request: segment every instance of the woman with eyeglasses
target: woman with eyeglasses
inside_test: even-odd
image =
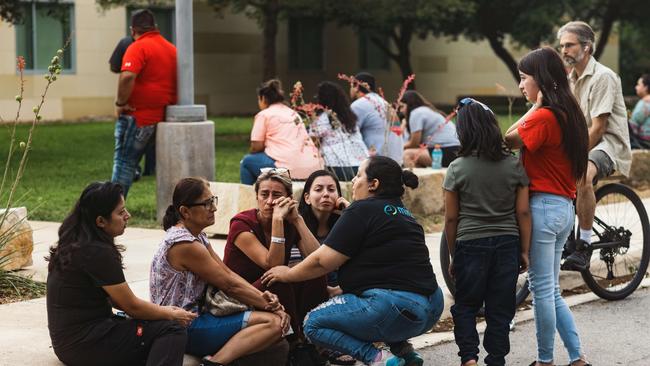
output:
[[[588,365],[582,347],[573,315],[560,293],[559,274],[562,251],[575,221],[573,201],[576,197],[576,182],[585,179],[588,159],[588,133],[585,118],[569,86],[563,62],[558,53],[552,48],[544,47],[530,52],[521,59],[518,65],[520,80],[519,88],[528,101],[534,104],[528,112],[509,128],[506,134],[506,141],[511,148],[520,148],[522,162],[530,181],[530,206],[532,218],[532,232],[530,254],[529,281],[533,297],[537,342],[537,359],[531,365],[541,366],[553,364],[555,332],[558,331],[568,353],[571,366]]]
[[[280,81],[276,79],[272,79],[261,84],[257,90],[259,111],[255,117],[251,134],[250,153],[243,158],[240,164],[240,179],[243,184],[253,185],[260,174],[260,169],[270,167],[281,167],[290,169],[295,179],[306,179],[311,172],[323,168],[323,163],[318,150],[309,136],[305,126],[299,115],[284,103],[285,98]]]
[[[207,181],[201,178],[185,178],[180,180],[174,189],[172,203],[167,209],[162,223],[166,234],[153,259],[150,275],[150,295],[154,303],[180,307],[199,315],[188,327],[188,339],[185,352],[202,358],[201,366],[226,365],[242,357],[265,349],[281,340],[289,325],[289,318],[275,295],[258,290],[228,268],[216,254],[203,230],[214,223],[218,197],[213,196]],[[252,310],[219,317],[204,310],[200,305],[205,297],[205,289],[208,284],[223,291],[228,295],[250,306]]]
[[[182,366],[186,337],[185,326],[194,319],[195,314],[173,306],[159,306],[140,299],[134,295],[124,276],[122,252],[125,248],[115,242],[115,238],[123,234],[130,216],[125,206],[122,187],[118,183],[106,182],[94,182],[84,189],[70,214],[65,219],[60,227],[58,244],[50,248],[47,284],[47,304],[48,326],[54,352],[63,363],[71,366],[92,364],[100,366],[127,365],[161,365]],[[123,310],[130,317],[114,315],[112,307]]]
[[[443,295],[434,275],[425,241],[423,229],[400,200],[406,187],[417,188],[419,179],[410,171],[402,170],[398,163],[388,157],[373,156],[362,163],[353,182],[353,203],[343,211],[341,216],[329,233],[322,246],[294,267],[278,266],[267,271],[262,278],[263,283],[270,285],[278,283],[295,283],[320,277],[338,268],[338,282],[343,292],[310,312],[305,319],[305,335],[316,345],[348,354],[369,365],[423,365],[423,360],[408,343],[408,339],[429,331],[438,320],[443,310]],[[383,342],[389,345],[392,352],[378,349],[372,342]]]
[[[264,170],[255,183],[255,189],[258,207],[238,213],[231,220],[224,255],[224,263],[256,288],[275,293],[291,318],[291,325],[295,334],[288,337],[289,343],[301,343],[303,318],[307,312],[329,298],[324,274],[317,278],[289,285],[281,284],[274,286],[267,286],[261,282],[261,278],[265,271],[275,266],[288,264],[292,248],[297,248],[303,257],[307,257],[319,247],[319,243],[307,227],[303,218],[298,212],[297,203],[292,197],[292,182],[288,170],[280,168],[273,168],[268,170]]]
[[[442,167],[447,167],[456,157],[460,146],[454,123],[446,120],[444,115],[439,111],[417,91],[407,89],[399,103],[399,109],[405,118],[405,126],[409,140],[404,145],[404,167],[430,167],[432,163],[431,154],[436,145],[440,145],[443,154],[442,161]],[[426,145],[426,150],[420,148],[421,145]]]

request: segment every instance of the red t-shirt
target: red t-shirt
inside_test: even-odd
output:
[[[134,115],[137,127],[155,124],[165,119],[165,106],[177,103],[177,67],[176,48],[156,31],[152,31],[144,34],[131,44],[123,57],[121,71],[129,71],[137,74],[134,87],[128,102],[135,110],[129,114]]]
[[[548,193],[564,196],[572,199],[576,197],[576,181],[572,173],[572,167],[562,145],[562,133],[559,123],[551,110],[547,108],[541,108],[535,112],[518,127],[518,132],[525,146],[521,149],[522,162],[530,181],[530,191]]]

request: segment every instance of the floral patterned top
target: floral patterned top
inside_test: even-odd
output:
[[[310,126],[310,136],[320,138],[320,150],[326,166],[331,167],[357,167],[370,155],[357,126],[353,133],[347,133],[338,120],[334,119],[335,128],[330,121],[331,116],[327,112],[323,112]]]
[[[153,259],[150,272],[150,293],[151,301],[156,304],[166,306],[177,306],[193,312],[198,312],[198,302],[204,295],[204,291],[206,282],[190,271],[179,271],[173,268],[167,260],[167,251],[175,244],[181,242],[189,242],[198,241],[207,247],[210,247],[207,235],[203,232],[196,237],[184,227],[173,226],[167,230],[165,238],[158,248]]]

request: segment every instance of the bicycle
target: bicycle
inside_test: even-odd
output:
[[[593,227],[591,266],[580,273],[586,285],[598,296],[607,300],[621,300],[633,293],[646,275],[650,258],[650,225],[646,210],[640,198],[629,186],[619,183],[608,183],[598,188],[595,193],[597,203]],[[444,280],[451,294],[455,294],[455,284],[448,272],[450,257],[444,231],[440,245],[440,260]],[[517,283],[516,298],[517,306],[529,296],[527,272],[520,275]],[[562,260],[571,254],[575,247],[573,243],[579,234],[574,227],[562,254]]]

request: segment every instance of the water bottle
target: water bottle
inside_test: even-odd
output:
[[[441,148],[439,144],[435,144],[433,151],[431,152],[432,162],[432,168],[434,169],[438,169],[442,168],[442,162],[443,154]]]

